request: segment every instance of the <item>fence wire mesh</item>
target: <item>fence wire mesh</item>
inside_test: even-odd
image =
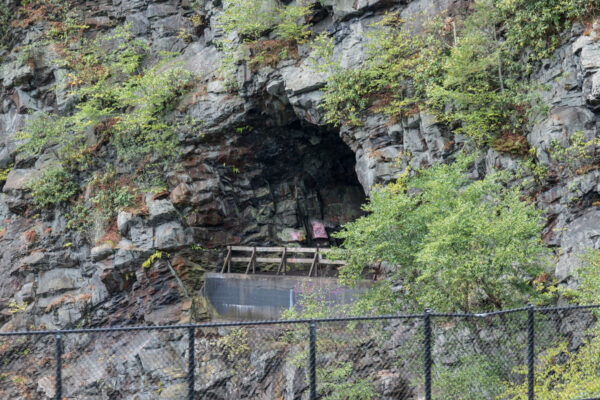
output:
[[[598,368],[583,368],[572,361],[587,356],[596,366],[600,352],[594,309],[575,307],[524,309],[480,315],[428,313],[410,316],[367,317],[314,320],[219,323],[178,326],[31,332],[0,332],[0,398],[25,400],[46,399],[208,399],[320,399],[324,400],[363,399],[383,400],[402,399],[471,400],[491,399],[586,400],[600,398],[600,374]],[[592,383],[577,386],[568,380],[574,372],[568,368],[579,368],[577,379]],[[568,394],[558,396],[559,389]]]
[[[360,399],[397,399],[424,398],[423,383],[422,325],[418,318],[409,320],[347,321],[317,324],[316,335],[316,381],[318,398],[327,400],[353,398]]]
[[[44,392],[50,395],[54,395],[54,376],[52,372],[53,354],[35,351],[38,347],[42,347],[46,344],[52,345],[53,341],[51,337],[40,338],[24,336],[0,336],[0,399],[11,399],[15,392],[24,399],[37,398],[39,392]]]

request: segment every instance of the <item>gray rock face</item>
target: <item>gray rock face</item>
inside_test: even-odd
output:
[[[596,249],[600,248],[600,210],[590,210],[570,223],[565,226],[565,232],[561,241],[562,254],[556,267],[556,277],[561,281],[565,281],[573,276],[580,262],[577,257],[582,255],[586,249]]]
[[[18,48],[34,41],[45,28],[43,21],[22,31],[24,41],[7,50],[0,64],[0,169],[12,166],[0,195],[0,240],[4,249],[0,261],[0,329],[7,330],[36,326],[61,327],[180,322],[189,320],[191,311],[164,258],[146,269],[140,266],[159,249],[189,289],[201,287],[202,271],[222,264],[222,248],[230,244],[267,245],[311,243],[311,220],[321,220],[331,231],[361,215],[360,205],[374,186],[392,182],[407,168],[425,168],[436,163],[448,162],[467,140],[438,123],[432,115],[422,112],[392,121],[384,115],[364,112],[360,126],[327,127],[321,106],[326,76],[315,72],[308,61],[309,45],[300,46],[298,58],[254,69],[240,60],[234,77],[240,83],[240,92],[231,92],[219,67],[222,57],[214,42],[224,38],[214,22],[222,12],[222,1],[156,0],[122,0],[111,2],[78,2],[74,12],[87,17],[90,38],[100,32],[110,32],[123,21],[130,23],[133,35],[149,44],[152,55],[164,50],[177,52],[176,62],[194,74],[193,88],[173,102],[169,120],[176,121],[180,160],[161,177],[166,189],[155,201],[149,194],[133,208],[120,211],[97,236],[71,229],[71,204],[62,204],[51,210],[34,210],[26,184],[56,158],[52,148],[40,156],[23,156],[14,138],[32,109],[71,114],[77,101],[70,93],[69,70],[57,64],[58,50],[44,47],[32,62],[19,62]],[[600,96],[600,46],[595,29],[588,37],[579,27],[532,76],[532,81],[546,86],[539,93],[550,113],[540,114],[527,138],[538,154],[538,162],[549,169],[553,179],[537,196],[537,205],[548,213],[543,239],[561,251],[555,275],[567,285],[576,285],[577,254],[598,246],[599,173],[595,154],[584,167],[569,168],[552,156],[553,146],[570,147],[575,133],[582,132],[585,140],[597,139]],[[153,334],[132,342],[108,343],[119,351],[135,348],[123,362],[96,363],[97,369],[81,375],[86,384],[73,386],[80,398],[154,398],[158,388],[132,387],[130,383],[146,376],[149,382],[164,382],[160,397],[182,399],[181,358],[185,351],[182,337]],[[344,68],[358,68],[365,58],[365,39],[370,25],[395,6],[411,31],[418,32],[425,20],[443,10],[468,7],[470,1],[440,0],[324,0],[325,10],[314,30],[329,33],[335,42],[333,54]],[[280,365],[281,355],[275,351],[253,354],[251,370],[234,386],[228,358],[214,352],[207,337],[198,356],[196,389],[199,395],[216,393],[223,398],[240,398],[238,390],[248,389],[250,380],[266,383],[261,388],[263,397],[293,399],[303,396],[302,378],[306,372],[292,364]],[[478,177],[494,169],[516,169],[520,159],[488,148],[473,176]],[[375,384],[391,393],[403,376],[401,371],[384,372]],[[39,374],[31,384],[38,395],[52,397],[52,381]],[[103,393],[96,381],[129,387],[128,393]],[[85,370],[86,358],[74,357],[69,374]],[[4,308],[11,301],[27,305],[24,312],[13,315]],[[99,149],[106,165],[119,164],[109,149]],[[87,348],[89,343],[71,344],[73,351]],[[219,385],[225,381],[236,388],[226,392]],[[132,166],[117,165],[119,171],[131,170]],[[281,376],[268,371],[274,365]]]
[[[181,247],[190,242],[186,237],[186,233],[181,225],[177,223],[172,222],[165,224],[161,225],[156,228],[156,238],[155,247],[160,250],[173,250]]]
[[[572,143],[570,139],[573,134],[579,132],[583,133],[585,140],[588,141],[596,136],[596,118],[593,112],[583,107],[560,107],[553,110],[548,117],[535,127],[528,136],[529,142],[536,148],[539,159],[542,163],[548,165],[553,162],[551,158],[553,143],[564,148],[570,146]]]
[[[154,225],[158,225],[162,222],[171,220],[177,216],[177,212],[170,200],[154,200],[148,202],[149,222]]]
[[[3,188],[3,193],[9,193],[13,191],[21,191],[26,189],[28,183],[38,176],[40,175],[40,171],[33,169],[14,169],[9,172]]]
[[[54,293],[66,290],[70,290],[80,288],[83,282],[81,272],[76,269],[54,269],[42,273],[39,280],[37,293],[42,295],[47,294]]]

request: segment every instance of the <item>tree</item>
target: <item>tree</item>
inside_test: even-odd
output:
[[[464,311],[500,309],[525,303],[528,296],[536,294],[531,281],[544,271],[547,250],[540,237],[544,215],[530,202],[524,201],[518,186],[507,186],[509,174],[500,172],[492,173],[480,180],[471,180],[467,173],[476,156],[460,155],[453,164],[433,166],[402,177],[396,182],[385,187],[376,189],[364,209],[369,214],[347,225],[337,236],[345,241],[343,246],[332,254],[348,261],[341,271],[341,279],[348,284],[360,279],[365,266],[384,261],[389,264],[389,275],[371,291],[362,302],[372,311],[390,311],[389,306],[421,309],[428,306],[440,311]]]

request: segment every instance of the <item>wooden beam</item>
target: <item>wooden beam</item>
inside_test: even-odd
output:
[[[284,246],[284,248],[282,254],[281,260],[277,271],[277,275],[279,275],[279,274],[283,267],[283,275],[285,275],[286,264],[287,250]]]
[[[317,274],[317,270],[319,262],[319,254],[318,249],[314,254],[308,276],[311,277],[314,269],[315,273],[315,277]]]
[[[288,247],[263,247],[241,246],[230,246],[233,251],[247,252],[251,252],[255,250],[260,253],[280,253],[286,248],[288,253],[313,253],[317,251],[317,250],[321,253],[327,253],[332,249],[326,248],[310,248]]]
[[[312,264],[315,258],[300,258],[286,257],[285,260],[286,263],[295,264]],[[256,257],[255,261],[259,263],[277,263],[281,262],[281,257]],[[345,265],[345,262],[340,260],[334,260],[320,259],[319,264],[341,265]],[[230,262],[247,262],[251,261],[252,257],[232,257]]]
[[[223,267],[221,271],[223,274],[227,265],[227,272],[230,273],[231,262],[232,254],[232,250],[231,246],[228,246],[228,252],[224,262]]]

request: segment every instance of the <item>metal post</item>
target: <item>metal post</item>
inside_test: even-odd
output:
[[[426,308],[424,316],[424,355],[425,393],[425,400],[431,400],[431,368],[432,364],[431,347],[431,337],[432,333],[431,328],[431,319],[430,310]]]
[[[55,400],[62,400],[62,337],[60,334],[56,334],[55,339],[55,367],[56,365],[55,374]]]
[[[309,363],[310,391],[310,400],[317,400],[316,381],[316,329],[315,322],[311,320],[309,327],[309,335],[310,339],[309,348]]]
[[[528,366],[528,372],[527,376],[528,382],[528,400],[534,400],[534,358],[535,354],[534,349],[534,338],[535,334],[534,327],[534,313],[535,311],[533,305],[529,304],[528,311],[528,358],[527,362]]]
[[[194,400],[195,372],[195,351],[194,353],[195,345],[195,331],[193,327],[189,327],[188,330],[188,374],[187,378],[188,382],[188,400]]]

